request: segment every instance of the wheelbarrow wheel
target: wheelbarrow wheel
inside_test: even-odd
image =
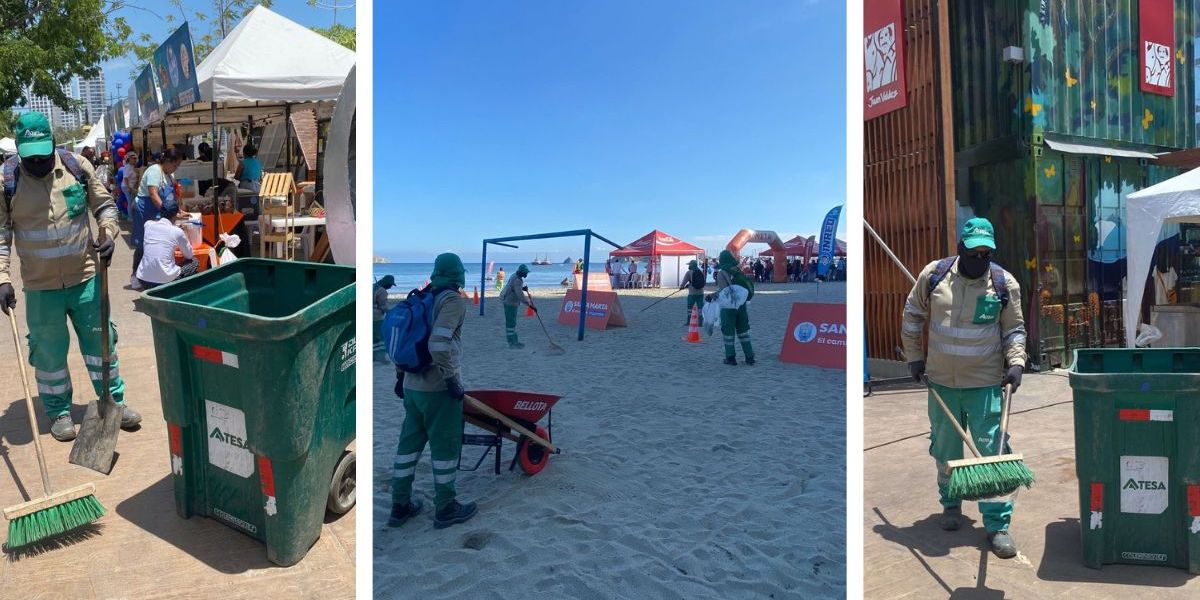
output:
[[[329,512],[340,515],[346,513],[354,506],[356,498],[356,477],[355,472],[356,460],[355,451],[345,451],[340,459],[335,469],[331,480],[327,502],[327,508]]]
[[[548,462],[550,454],[546,449],[526,436],[521,436],[518,446],[518,461],[523,471],[529,475],[535,475],[544,469]],[[545,439],[549,439],[548,434],[544,428],[538,427],[535,432],[541,437]]]

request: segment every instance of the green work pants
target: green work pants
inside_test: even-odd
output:
[[[743,305],[737,309],[721,309],[721,328],[724,340],[725,356],[732,359],[736,356],[735,347],[735,337],[740,343],[746,358],[753,358],[754,354],[751,342],[747,305]]]
[[[97,277],[68,288],[55,290],[25,290],[30,364],[34,367],[37,388],[47,415],[52,419],[68,413],[71,405],[73,391],[67,366],[70,337],[67,327],[68,318],[74,328],[94,391],[99,398],[103,391],[102,347],[100,301]],[[117,336],[115,327],[110,322],[109,347],[111,361],[109,387],[113,399],[119,404],[124,404],[124,384],[118,373],[116,349]]]
[[[407,504],[411,498],[416,466],[427,442],[430,447],[435,493],[435,505],[439,510],[456,498],[455,482],[462,439],[463,406],[461,402],[453,398],[444,391],[424,392],[405,389],[404,407],[406,412],[398,443],[393,475],[393,502],[397,504]]]
[[[519,305],[512,305],[504,304],[505,328],[507,342],[511,346],[518,343],[518,337],[516,331],[516,320],[517,310]]]
[[[982,457],[997,455],[1000,444],[999,434],[1002,400],[1002,390],[1000,386],[977,388],[949,388],[929,382],[930,387],[935,388],[952,413],[972,438]],[[947,492],[949,481],[946,462],[964,458],[964,443],[930,391],[928,399],[928,414],[931,426],[930,455],[935,458],[938,473],[937,480],[941,504],[947,508],[960,506],[961,500],[948,498]],[[1013,504],[1011,498],[1004,501],[979,502],[979,507],[987,532],[1006,531],[1012,518]]]
[[[687,309],[686,322],[689,326],[693,307],[697,310],[697,319],[698,325],[703,326],[703,318],[702,314],[704,301],[704,294],[689,294],[687,297]]]

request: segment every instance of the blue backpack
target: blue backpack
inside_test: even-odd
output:
[[[382,329],[385,350],[391,361],[403,372],[417,374],[423,373],[431,366],[432,360],[428,345],[433,325],[433,313],[436,296],[431,290],[423,290],[413,289],[405,299],[392,308],[385,314]]]
[[[0,179],[3,183],[3,192],[6,205],[11,211],[11,202],[16,192],[19,181],[20,169],[18,168],[20,159],[18,155],[13,155],[0,166]],[[63,149],[55,149],[59,159],[78,182],[86,186],[88,182],[87,176],[73,153]]]

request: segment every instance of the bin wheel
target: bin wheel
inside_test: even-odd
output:
[[[348,451],[343,454],[334,471],[330,484],[327,505],[327,509],[332,513],[340,515],[346,513],[354,506],[356,498],[356,478],[355,473],[356,457],[354,451]]]
[[[523,471],[529,475],[535,475],[546,467],[550,454],[545,448],[525,436],[521,436],[518,447],[518,457],[519,463]],[[548,434],[544,428],[538,427],[535,432],[543,438],[548,440]]]

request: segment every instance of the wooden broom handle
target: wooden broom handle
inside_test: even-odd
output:
[[[15,316],[14,309],[10,307],[7,311],[17,356],[19,370],[21,374],[32,439],[34,443],[40,469],[43,486],[44,496],[50,496],[51,488],[48,471],[43,452],[37,427],[34,404],[28,379]]]
[[[1002,412],[1000,426],[999,449],[997,455],[1005,454],[1005,444],[1010,412],[1011,392],[1011,385],[1007,384],[1003,385]]]
[[[949,419],[952,424],[975,458],[982,458],[973,441],[964,430],[956,418],[942,399],[934,387],[930,386],[927,379],[926,381],[928,388],[941,408]]]

